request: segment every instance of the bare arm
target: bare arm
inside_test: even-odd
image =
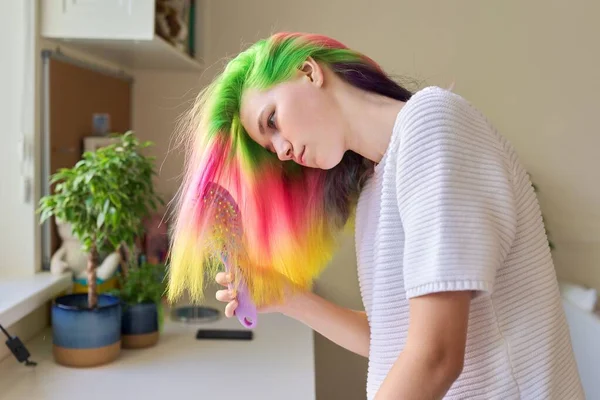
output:
[[[443,292],[410,299],[410,322],[406,345],[382,384],[376,396],[376,400],[400,399],[415,400],[426,400],[441,399],[461,373],[464,361],[471,292]]]
[[[275,311],[282,313],[303,323],[338,345],[357,354],[368,357],[369,351],[370,329],[365,313],[338,306],[311,292],[307,292],[296,296],[284,304],[258,311],[265,312]],[[217,291],[216,296],[217,300],[228,303],[225,309],[225,315],[229,317],[233,316],[238,303],[227,289]],[[227,286],[227,276],[223,272],[216,275],[216,281],[223,286]]]
[[[357,311],[342,307],[330,302],[315,294],[309,292],[299,296],[292,300],[281,312],[303,323],[338,345],[364,357],[368,357],[369,351],[370,330],[367,318],[365,312]]]

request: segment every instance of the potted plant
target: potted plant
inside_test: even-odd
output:
[[[119,355],[121,346],[121,323],[122,311],[120,298],[106,293],[99,295],[96,291],[96,268],[98,264],[98,255],[118,251],[122,259],[123,276],[127,276],[128,254],[127,249],[133,249],[136,237],[140,234],[143,219],[160,200],[154,192],[152,180],[154,174],[153,158],[142,155],[139,149],[149,146],[150,141],[140,145],[131,131],[121,136],[119,142],[92,152],[85,152],[82,158],[74,167],[61,169],[51,176],[51,183],[55,184],[54,193],[40,199],[41,223],[51,217],[70,224],[73,234],[82,244],[83,251],[88,255],[87,274],[88,294],[73,294],[59,297],[53,302],[52,311],[53,339],[53,354],[58,363],[71,366],[94,366],[112,361]]]
[[[166,289],[164,279],[165,269],[164,265],[157,265],[145,263],[138,267],[132,266],[126,279],[121,279],[121,286],[114,292],[121,298],[123,307],[122,322],[122,348],[144,348],[153,346],[158,342],[160,327],[162,320],[162,299]]]

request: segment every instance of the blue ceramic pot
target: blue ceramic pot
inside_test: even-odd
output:
[[[54,358],[59,364],[76,367],[89,367],[104,364],[114,360],[119,356],[121,347],[121,320],[122,312],[120,298],[105,294],[98,295],[98,308],[91,310],[87,307],[87,294],[72,294],[57,298],[52,305],[53,349]]]
[[[122,344],[124,348],[141,348],[150,347],[156,344],[159,338],[158,309],[156,303],[142,303],[138,304],[129,304],[123,305],[122,330]]]

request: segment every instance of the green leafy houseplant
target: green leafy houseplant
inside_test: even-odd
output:
[[[88,307],[93,308],[97,307],[96,270],[99,254],[119,251],[123,273],[127,275],[128,258],[126,248],[133,248],[136,240],[143,232],[142,220],[163,201],[156,194],[153,187],[154,167],[154,157],[144,156],[140,150],[153,144],[149,141],[141,144],[131,131],[119,136],[120,142],[99,149],[94,152],[85,152],[82,158],[74,167],[61,169],[51,176],[51,183],[56,185],[53,194],[41,198],[39,210],[42,222],[53,216],[59,220],[70,224],[74,235],[82,244],[83,249],[88,255],[87,275],[88,287]]]
[[[146,263],[138,267],[130,268],[126,279],[120,276],[120,288],[112,291],[112,293],[119,296],[124,303],[129,304],[154,303],[158,305],[161,301],[166,289],[164,278],[165,269],[164,265],[157,265]]]
[[[121,274],[119,287],[111,291],[113,295],[119,296],[123,308],[121,329],[122,348],[144,348],[152,346],[157,343],[164,318],[163,314],[162,299],[166,289],[165,278],[165,265],[145,263],[140,266],[132,265],[125,280]]]

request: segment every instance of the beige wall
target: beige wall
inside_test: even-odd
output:
[[[486,2],[464,1],[409,1],[307,0],[300,2],[269,0],[223,0],[209,2],[205,11],[204,54],[208,68],[204,77],[169,74],[140,74],[136,85],[135,126],[139,133],[159,143],[159,157],[164,158],[174,121],[203,82],[222,65],[223,58],[233,55],[248,44],[277,30],[308,31],[330,35],[371,56],[392,74],[415,79],[422,86],[456,83],[455,90],[476,104],[513,143],[541,191],[539,196],[549,229],[557,246],[554,256],[560,277],[600,288],[600,163],[596,158],[600,145],[600,133],[594,118],[600,108],[600,27],[595,20],[600,13],[600,3],[593,0],[551,0]],[[364,399],[365,361],[342,351],[317,337],[317,382],[320,399]],[[328,298],[353,307],[361,307],[356,278],[354,253],[349,236],[347,248],[336,258],[316,289]],[[175,192],[182,159],[169,154],[162,168],[159,189],[167,193]]]
[[[183,160],[180,148],[176,148],[173,132],[178,119],[191,103],[201,87],[198,76],[191,74],[147,71],[149,72],[136,72],[133,90],[133,128],[141,139],[154,141],[155,145],[148,150],[150,154],[157,157],[156,169],[159,175],[156,184],[156,189],[166,202],[172,198],[178,189]]]

